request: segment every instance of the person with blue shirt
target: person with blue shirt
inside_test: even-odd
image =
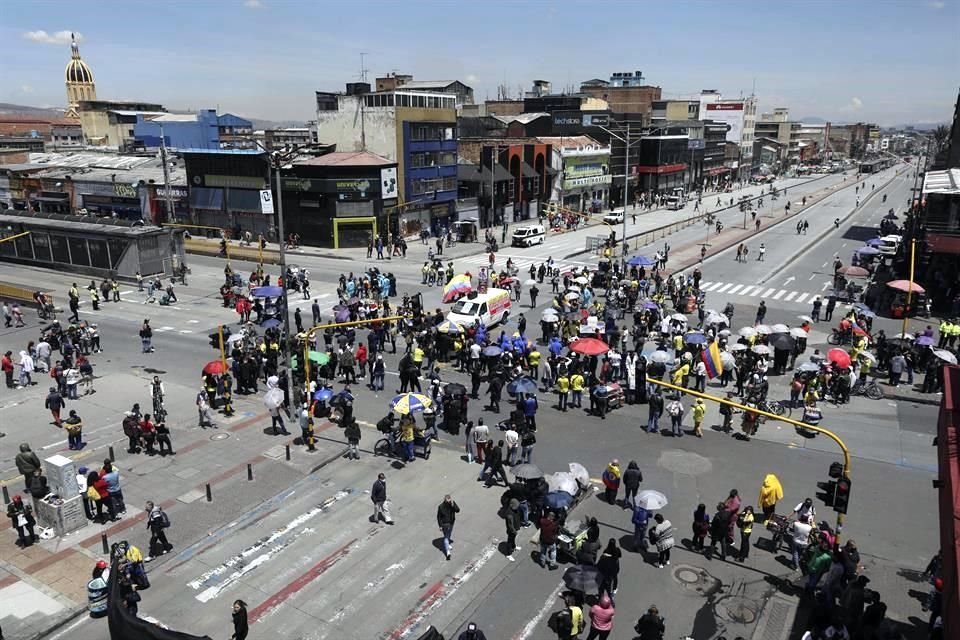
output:
[[[109,458],[104,460],[103,466],[100,472],[101,479],[106,483],[106,488],[114,507],[114,513],[118,515],[123,515],[126,511],[123,494],[121,489],[119,471],[113,465]]]

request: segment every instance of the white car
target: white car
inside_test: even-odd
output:
[[[880,253],[884,255],[895,255],[902,241],[902,236],[898,235],[889,235],[881,238],[879,246],[877,247]]]
[[[603,216],[603,222],[612,225],[618,224],[622,224],[624,220],[625,213],[623,209],[616,209]]]

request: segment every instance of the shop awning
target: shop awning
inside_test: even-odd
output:
[[[62,196],[58,196],[54,197],[48,196],[38,196],[32,197],[29,199],[33,202],[40,202],[61,203],[68,200],[70,195],[65,194]]]
[[[531,166],[527,163],[523,161],[522,166],[523,177],[538,177],[539,173]]]
[[[679,164],[653,166],[647,165],[641,165],[636,168],[638,173],[645,174],[669,174],[683,171],[688,167],[684,162]]]

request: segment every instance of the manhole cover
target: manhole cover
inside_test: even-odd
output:
[[[212,435],[210,438],[211,441],[217,441],[226,439],[230,437],[230,433],[219,433]]]
[[[717,615],[729,621],[742,624],[751,624],[756,621],[760,607],[757,603],[743,596],[734,595],[719,599],[715,607]]]
[[[716,593],[721,589],[722,585],[721,581],[707,572],[704,568],[690,565],[679,565],[672,571],[672,578],[687,590],[703,596],[708,597]]]

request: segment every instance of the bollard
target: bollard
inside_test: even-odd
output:
[[[115,462],[115,455],[113,446],[108,447],[108,456],[111,462]]]
[[[252,481],[253,479],[253,471],[252,464],[247,464],[247,475],[248,481]]]
[[[8,504],[10,503],[10,499],[7,486],[8,485],[4,484],[2,486],[2,494],[3,502],[4,504]]]
[[[209,502],[213,501],[212,500],[212,496],[211,487],[209,483],[205,485],[206,495],[206,500]]]
[[[288,443],[285,448],[286,461],[290,461],[291,459],[291,455],[290,446]]]
[[[102,550],[104,554],[109,554],[110,552],[107,536],[104,532],[101,535]]]

